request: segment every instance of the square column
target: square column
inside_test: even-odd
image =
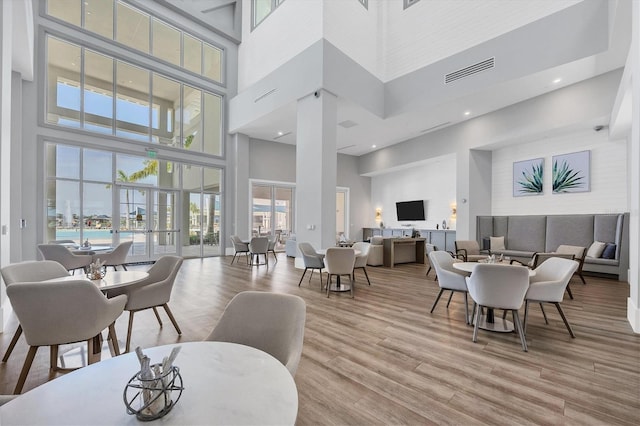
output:
[[[298,242],[309,242],[317,249],[335,246],[336,230],[336,202],[337,158],[336,146],[337,128],[337,97],[331,93],[324,90],[319,90],[297,101],[296,182],[296,234]]]

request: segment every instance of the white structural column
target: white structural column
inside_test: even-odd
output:
[[[309,242],[317,249],[334,246],[336,235],[336,198],[337,164],[336,139],[337,133],[337,97],[331,93],[323,90],[319,90],[299,100],[297,107],[296,175],[296,233],[298,242]]]
[[[476,217],[480,215],[491,215],[491,200],[492,153],[489,151],[471,150],[464,148],[457,152],[456,159],[457,178],[456,182],[457,204],[456,238],[460,240],[476,240]]]
[[[628,319],[634,331],[640,334],[640,263],[639,259],[640,255],[640,38],[640,1],[634,1],[632,5],[632,27],[631,60],[632,72],[631,76],[632,96],[632,120],[631,127],[629,180],[630,194],[629,205],[630,209],[629,244],[629,265],[630,269],[629,273],[630,295],[628,302]]]
[[[10,243],[10,235],[8,234],[10,213],[10,181],[11,159],[11,98],[12,76],[12,1],[1,1],[0,6],[0,267],[4,266],[9,263]],[[4,286],[2,286],[0,301],[0,331],[3,331],[4,319],[4,302],[6,298]]]

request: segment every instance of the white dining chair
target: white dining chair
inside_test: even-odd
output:
[[[355,282],[355,273],[356,269],[362,269],[369,285],[371,285],[371,283],[367,273],[366,267],[368,259],[369,251],[370,247],[370,243],[366,242],[355,242],[352,247],[355,250],[360,252],[360,254],[356,256],[353,272],[353,279]]]
[[[0,270],[3,280],[6,286],[24,282],[37,282],[69,276],[69,273],[62,265],[54,261],[44,260],[42,261],[28,261],[11,264],[4,267]],[[22,333],[22,326],[19,324],[10,343],[2,359],[2,362],[7,362],[16,344]]]
[[[526,267],[495,264],[487,264],[479,263],[474,269],[471,276],[466,279],[469,293],[477,306],[477,312],[474,306],[475,317],[472,341],[476,344],[481,315],[482,307],[508,310],[512,312],[514,325],[520,337],[523,351],[528,352],[526,339],[523,327],[520,321],[518,311],[523,304],[525,295],[529,286],[529,272]]]
[[[93,260],[92,255],[89,254],[85,255],[79,255],[71,253],[72,252],[63,245],[55,244],[38,244],[37,248],[45,260],[50,260],[55,261],[61,264],[69,271],[74,271],[81,268],[84,272],[86,268]]]
[[[542,310],[545,321],[548,324],[546,313],[544,311],[543,303],[551,303],[555,305],[571,337],[575,339],[575,335],[560,304],[562,302],[566,287],[573,275],[579,267],[578,261],[556,257],[551,257],[535,269],[535,275],[531,277],[530,284],[525,296],[525,306],[524,327],[525,333],[528,319],[529,306],[530,302],[539,303]]]
[[[240,254],[244,254],[248,265],[249,263],[249,244],[243,241],[236,235],[232,235],[230,238],[232,242],[234,249],[234,253],[231,264],[235,261],[236,257]]]
[[[268,237],[253,237],[249,244],[250,260],[250,264],[253,266],[266,265],[268,269],[268,261],[267,257],[269,244],[269,240]],[[262,255],[264,259],[264,263],[260,263],[260,256]]]
[[[351,298],[354,298],[354,280],[353,282],[352,277],[355,261],[355,252],[353,248],[331,247],[326,250],[324,261],[326,271],[328,275],[327,282],[327,297],[329,297],[330,290],[332,279],[335,275],[338,284],[342,276],[349,276]]]
[[[109,266],[113,267],[114,271],[120,266],[126,271],[127,269],[125,264],[127,256],[133,244],[133,241],[126,241],[121,243],[114,249],[110,252],[104,253],[97,253],[93,255],[94,262],[98,259],[103,262],[105,267]]]
[[[119,355],[115,325],[115,321],[122,313],[127,301],[126,295],[107,299],[98,288],[85,280],[76,281],[38,282],[12,284],[7,287],[7,294],[23,330],[29,349],[13,394],[20,394],[23,387],[39,346],[50,346],[50,371],[60,370],[57,363],[59,345],[87,341],[88,345],[88,363],[92,364],[100,359],[101,347],[101,333],[105,328],[109,328],[109,335],[114,347],[115,354]]]
[[[431,308],[430,313],[434,313],[433,312],[444,291],[451,291],[446,307],[448,308],[454,293],[457,292],[464,294],[465,317],[465,321],[468,325],[470,322],[468,307],[468,291],[465,276],[455,271],[452,265],[456,261],[449,252],[443,251],[431,251],[428,256],[430,263],[435,270],[438,283],[440,290]]]
[[[314,270],[316,269],[319,271],[321,287],[320,286],[321,291],[323,289],[322,276],[322,271],[325,267],[324,262],[324,256],[318,254],[311,244],[306,242],[301,242],[298,246],[302,255],[305,268],[299,282],[298,286],[300,286],[304,277],[306,273],[310,268],[311,271],[309,281],[310,283]]]

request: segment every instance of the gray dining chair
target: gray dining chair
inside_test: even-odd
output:
[[[119,265],[126,271],[127,269],[125,263],[127,257],[132,245],[133,245],[133,241],[126,241],[121,243],[114,249],[110,252],[104,253],[97,253],[93,255],[94,262],[98,259],[103,262],[105,267],[112,266],[115,271]]]
[[[230,238],[234,249],[234,253],[231,264],[235,261],[236,257],[240,254],[244,254],[248,265],[249,263],[249,247],[248,243],[244,242],[236,235],[232,235]]]
[[[29,349],[13,394],[20,394],[23,387],[39,346],[50,346],[50,371],[64,370],[57,366],[58,345],[87,341],[88,347],[88,363],[92,364],[100,359],[102,337],[101,333],[105,328],[109,328],[109,335],[114,347],[115,354],[119,356],[119,351],[115,329],[115,321],[121,315],[127,301],[126,295],[107,299],[98,288],[85,280],[61,281],[48,283],[36,282],[13,284],[7,286],[7,293],[24,333]]]
[[[161,328],[162,324],[157,308],[162,306],[178,334],[182,334],[181,330],[168,305],[170,299],[176,276],[183,262],[183,258],[178,256],[166,255],[159,258],[152,267],[148,271],[149,276],[141,282],[128,286],[114,289],[106,291],[107,297],[113,297],[124,294],[128,296],[128,300],[124,309],[129,312],[129,318],[125,352],[130,352],[133,321],[135,313],[147,309],[152,309]]]
[[[267,259],[269,243],[269,239],[266,237],[253,237],[249,244],[250,260],[250,264],[253,266],[266,265],[268,269],[268,259]],[[264,263],[260,263],[260,258],[261,254],[264,258]]]
[[[237,294],[227,305],[217,324],[206,340],[235,343],[250,346],[268,353],[277,359],[288,369],[292,376],[295,376],[302,353],[306,312],[306,305],[303,299],[293,295],[251,291],[246,291]]]
[[[81,269],[85,272],[87,266],[94,260],[91,254],[81,255],[74,254],[68,249],[65,246],[57,244],[38,244],[37,248],[45,260],[50,260],[58,262],[69,271],[75,271],[77,269]]]
[[[38,282],[52,279],[65,277],[69,276],[69,272],[60,264],[54,261],[45,260],[43,261],[28,261],[7,265],[0,270],[3,280],[6,286],[24,282]],[[10,343],[2,359],[2,362],[7,362],[16,344],[22,333],[22,326],[19,324]]]
[[[320,289],[322,290],[323,286],[322,279],[322,271],[325,267],[323,259],[325,257],[319,254],[318,254],[311,244],[306,242],[300,242],[298,246],[302,255],[305,269],[300,279],[298,286],[300,286],[305,275],[307,270],[311,270],[309,281],[310,283],[314,270],[317,269],[320,273],[320,281],[321,285]]]

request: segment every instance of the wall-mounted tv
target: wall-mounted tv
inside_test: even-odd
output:
[[[425,220],[424,200],[416,200],[414,201],[396,202],[396,206],[397,216],[398,221],[406,221]]]

